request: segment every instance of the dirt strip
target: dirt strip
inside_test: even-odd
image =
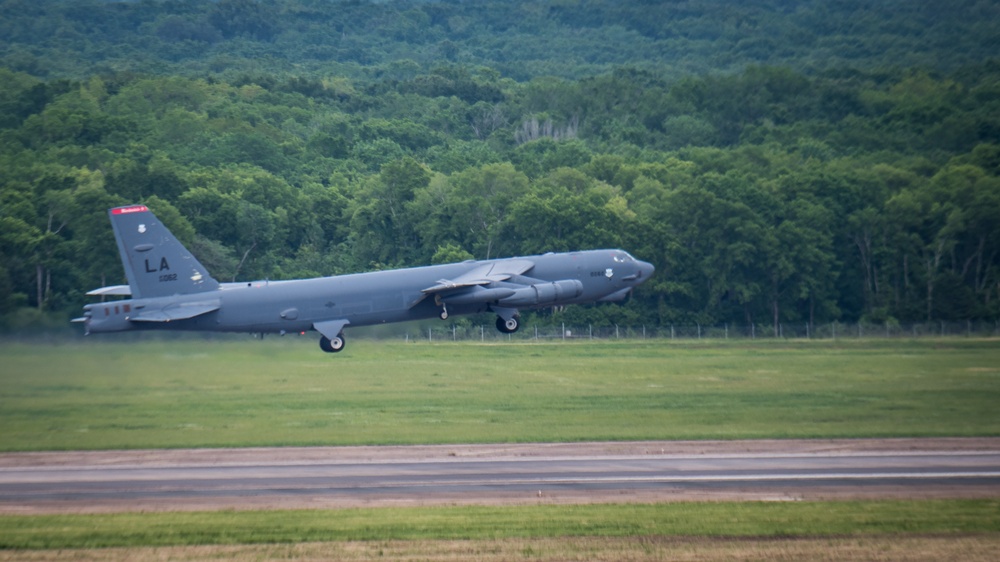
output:
[[[336,560],[357,562],[391,560],[456,562],[474,560],[480,562],[502,562],[512,560],[530,560],[538,562],[565,562],[574,561],[607,562],[626,560],[635,562],[688,561],[692,562],[786,560],[828,560],[851,561],[893,560],[918,561],[961,560],[968,562],[1000,560],[1000,535],[931,537],[894,535],[876,536],[806,538],[584,537],[450,541],[356,541],[283,544],[113,548],[99,549],[23,550],[0,551],[0,561],[36,562],[69,560],[91,562],[126,562],[141,560],[256,562],[262,560],[294,560],[305,562]]]

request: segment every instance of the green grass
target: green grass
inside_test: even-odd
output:
[[[64,345],[0,344],[0,450],[88,449],[166,447],[664,439],[1000,435],[1000,345],[997,341],[947,340],[816,342],[685,342],[644,341],[501,344],[411,344],[356,341],[339,357],[320,353],[311,340],[285,339],[260,342],[147,341],[125,344],[96,339]],[[32,549],[346,541],[669,536],[742,537],[827,537],[889,535],[993,536],[1000,532],[1000,500],[937,500],[927,501],[688,503],[613,505],[415,508],[24,516],[0,516],[0,549]]]
[[[130,513],[88,515],[0,516],[0,549],[49,549],[213,544],[297,543],[309,541],[460,540],[586,536],[591,537],[679,536],[731,537],[824,537],[903,534],[964,535],[1000,532],[1000,500],[938,500],[924,501],[691,503],[574,505],[570,506],[401,508],[277,511],[234,511],[183,513]]]
[[[334,357],[320,352],[310,337],[249,341],[148,340],[131,344],[93,338],[66,345],[0,343],[0,451],[172,447],[523,442],[602,440],[788,438],[918,436],[996,436],[1000,428],[1000,343],[992,339],[669,343],[662,340],[507,344],[378,342],[354,340],[346,351]]]

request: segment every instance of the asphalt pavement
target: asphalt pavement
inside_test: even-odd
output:
[[[368,449],[368,455],[337,448],[297,449],[311,454],[294,455],[283,449],[230,450],[220,456],[147,451],[137,457],[125,451],[110,463],[106,453],[85,454],[55,462],[44,454],[0,455],[0,513],[119,511],[179,509],[348,507],[395,505],[600,502],[717,499],[795,500],[870,497],[1000,497],[1000,451],[981,446],[965,450],[960,447],[920,447],[921,440],[909,440],[908,447],[818,447],[814,446],[746,447],[747,452],[731,452],[735,447],[705,447],[695,453],[676,453],[670,443],[633,448],[612,444],[554,450],[541,444],[532,454],[512,454],[501,449],[493,454],[461,455],[447,448],[422,448],[418,455],[404,447]]]

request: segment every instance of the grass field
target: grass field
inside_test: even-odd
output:
[[[99,515],[0,516],[0,549],[46,549],[218,544],[295,543],[322,541],[446,540],[490,540],[516,538],[693,536],[700,537],[817,537],[916,535],[959,536],[1000,533],[1000,500],[931,500],[927,501],[686,503],[500,507],[488,506],[279,511],[226,511],[191,513],[126,513]]]
[[[252,341],[147,340],[131,344],[95,339],[63,345],[0,343],[0,447],[1,451],[226,446],[540,442],[610,440],[941,436],[1000,436],[1000,341],[971,339],[725,342],[634,341],[500,344],[355,342],[339,356],[324,355],[307,339]],[[938,559],[993,560],[1000,558],[1000,501],[982,500],[702,503],[442,507],[282,511],[0,516],[0,560],[269,559],[585,560]]]
[[[1000,435],[1000,342],[993,340],[885,340],[668,343],[662,340],[598,342],[499,344],[352,341],[347,351],[334,357],[320,352],[310,338],[218,342],[155,340],[129,344],[95,339],[65,345],[0,343],[0,447],[1,451],[179,447],[592,441],[597,440],[706,439]]]

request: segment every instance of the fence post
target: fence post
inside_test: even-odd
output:
[[[728,340],[728,323],[726,323],[725,326],[725,339]]]
[[[566,337],[566,332],[565,325],[564,321],[561,325],[562,333],[561,332],[562,340],[565,341]]]
[[[832,339],[836,340],[836,321],[835,321],[831,323],[832,335]]]
[[[675,336],[674,329],[674,327],[672,323],[671,326],[671,340],[673,340]]]
[[[751,325],[751,330],[752,340],[755,340],[755,323],[752,322]]]
[[[698,338],[700,341],[701,337],[701,330],[700,323],[696,323],[697,325]]]

